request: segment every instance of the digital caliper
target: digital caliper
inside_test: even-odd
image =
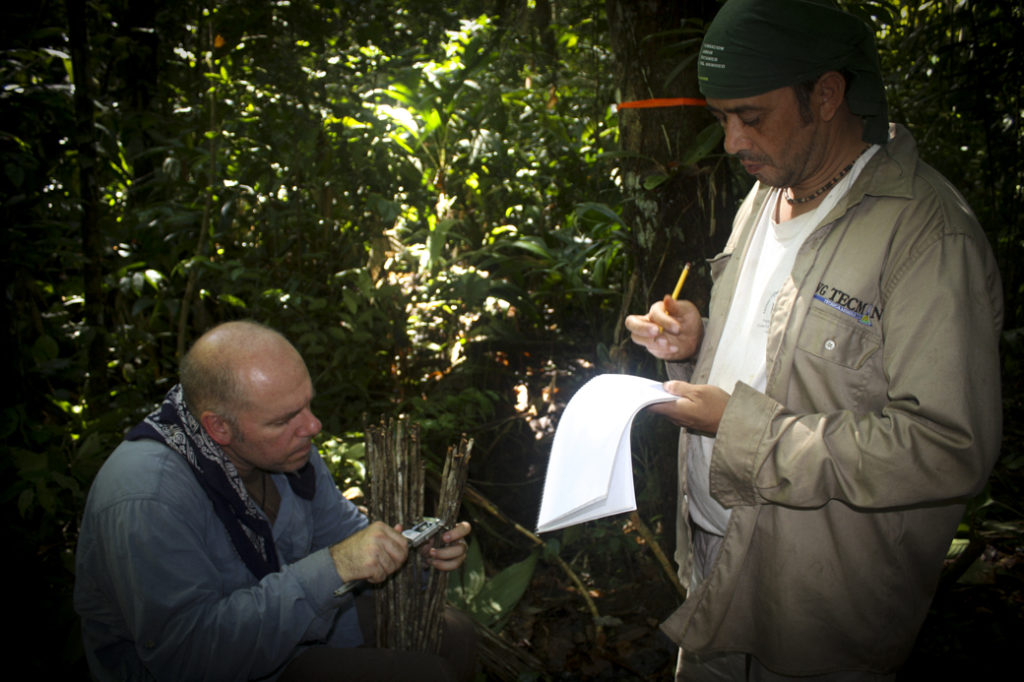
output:
[[[417,523],[412,527],[401,532],[408,542],[410,548],[414,549],[419,547],[436,534],[444,525],[441,519],[434,517],[424,517],[421,521]],[[334,596],[338,597],[342,596],[366,581],[361,579],[359,580],[351,581],[344,584],[334,592]]]

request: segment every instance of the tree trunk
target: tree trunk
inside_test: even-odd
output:
[[[91,75],[85,5],[83,0],[67,0],[66,4],[69,28],[69,37],[73,71],[75,116],[76,120],[75,143],[77,154],[81,218],[80,231],[83,253],[83,274],[85,328],[93,334],[87,337],[88,369],[90,392],[96,395],[102,394],[106,387],[107,343],[106,320],[103,292],[102,240],[99,222],[100,209],[96,175],[99,161],[96,145],[95,123],[91,91]]]
[[[695,145],[701,132],[715,121],[699,106],[671,106],[637,109],[619,108],[620,145],[624,156],[619,168],[623,183],[633,199],[624,210],[623,220],[631,226],[637,246],[630,297],[624,304],[632,312],[646,311],[652,302],[671,292],[685,262],[692,261],[694,266],[683,295],[704,309],[710,287],[702,260],[712,255],[727,235],[730,220],[729,199],[720,157],[689,162],[686,158]],[[620,102],[659,98],[701,98],[697,85],[695,56],[702,36],[701,25],[712,18],[719,2],[696,0],[606,0],[611,43],[618,64],[616,78]]]
[[[626,202],[622,217],[631,230],[635,243],[631,279],[624,294],[621,315],[646,312],[653,302],[671,293],[686,262],[694,264],[680,297],[693,301],[705,315],[711,286],[705,259],[715,254],[728,234],[732,215],[727,168],[715,144],[715,156],[693,155],[702,131],[718,124],[699,106],[673,106],[635,109],[619,107],[619,127],[622,158],[619,168],[622,185],[632,200]],[[606,0],[609,31],[618,66],[616,80],[620,103],[657,98],[701,98],[696,79],[696,57],[705,24],[718,8],[718,2],[690,0]],[[674,538],[677,501],[668,482],[675,478],[678,429],[667,420],[648,414],[641,414],[631,436],[640,504],[636,518],[663,518],[661,538]],[[631,341],[621,319],[610,352],[616,371],[650,377],[663,376],[663,364]]]

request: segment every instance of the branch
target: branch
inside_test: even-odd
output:
[[[637,511],[633,511],[630,517],[630,521],[644,539],[647,544],[651,549],[655,557],[662,567],[670,582],[684,601],[687,596],[687,591],[682,585],[674,568],[649,528],[641,518]]]

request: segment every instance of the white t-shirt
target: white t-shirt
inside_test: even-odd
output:
[[[734,296],[711,368],[708,384],[717,386],[730,393],[739,381],[763,392],[766,385],[766,354],[768,334],[776,297],[791,273],[798,251],[806,238],[818,227],[821,221],[849,189],[853,181],[877,149],[876,144],[858,159],[849,173],[830,191],[815,210],[781,223],[774,221],[775,206],[781,199],[779,189],[773,190],[765,202],[739,276]],[[709,469],[715,438],[699,436],[689,439],[687,477],[691,517],[702,529],[724,536],[730,512],[711,497],[709,486]]]

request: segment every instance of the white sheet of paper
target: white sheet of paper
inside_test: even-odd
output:
[[[630,430],[635,415],[643,408],[653,403],[671,401],[677,398],[663,390],[662,383],[639,377],[620,374],[603,374],[585,383],[570,400],[562,414],[556,429],[545,481],[537,527],[538,532],[552,531],[586,521],[636,509],[632,472]]]

